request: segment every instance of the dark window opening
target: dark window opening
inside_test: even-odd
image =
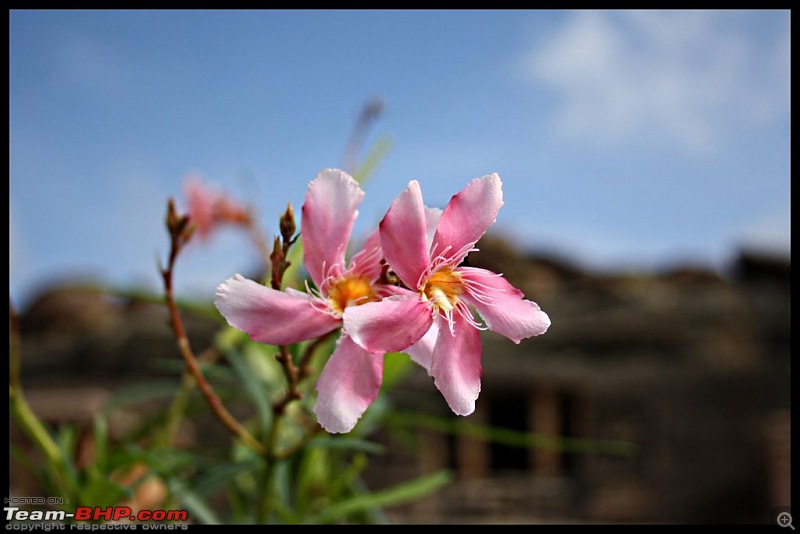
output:
[[[446,448],[447,468],[454,473],[458,471],[458,449],[457,437],[452,433],[445,434]]]
[[[576,399],[571,395],[563,394],[560,399],[560,418],[561,436],[565,438],[570,438],[575,437],[575,419],[577,415],[576,410],[577,406]],[[567,450],[562,454],[561,463],[562,471],[563,475],[570,477],[575,476],[577,469],[577,457],[575,453]]]
[[[528,421],[527,398],[521,394],[509,394],[500,396],[493,396],[489,403],[490,408],[489,421],[490,426],[508,429],[520,432],[528,432]],[[527,448],[503,444],[492,441],[490,445],[491,463],[491,471],[496,474],[511,471],[524,471],[530,469],[530,453]]]

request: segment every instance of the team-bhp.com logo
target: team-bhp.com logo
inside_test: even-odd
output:
[[[188,517],[187,511],[183,510],[141,510],[134,514],[130,507],[121,506],[104,508],[100,507],[90,507],[80,506],[76,508],[73,519],[76,521],[119,521],[125,519],[132,521],[186,521]]]
[[[140,510],[135,512],[128,506],[100,507],[78,506],[72,514],[62,510],[24,510],[14,506],[5,506],[4,510],[7,521],[46,522],[62,522],[67,520],[80,521],[125,522],[126,520],[132,522],[185,522],[188,518],[187,510]]]

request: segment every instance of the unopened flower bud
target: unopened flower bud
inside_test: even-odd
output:
[[[182,215],[178,214],[174,201],[170,198],[168,201],[168,207],[166,219],[167,228],[172,236],[180,236],[186,228],[189,219],[187,215]]]
[[[281,217],[279,223],[281,235],[285,244],[291,241],[296,231],[296,226],[293,208],[290,202],[285,212]]]

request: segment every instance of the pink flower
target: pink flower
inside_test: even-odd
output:
[[[184,181],[183,192],[187,202],[190,222],[195,225],[198,236],[202,239],[207,239],[215,228],[223,224],[230,224],[248,226],[252,221],[252,216],[247,207],[229,198],[224,194],[204,182],[197,175],[191,175]]]
[[[344,310],[394,294],[397,288],[379,283],[382,256],[378,231],[368,238],[362,250],[352,258],[348,267],[345,263],[345,252],[364,193],[352,177],[341,170],[328,169],[321,172],[309,185],[302,210],[301,232],[304,249],[304,265],[318,290],[305,293],[290,289],[278,291],[238,275],[218,286],[215,302],[218,309],[231,325],[246,332],[254,341],[277,345],[286,345],[316,338],[341,326]],[[365,350],[343,334],[317,382],[318,399],[314,410],[321,425],[330,432],[349,432],[378,394],[382,382],[383,352]]]
[[[477,310],[488,328],[518,343],[523,339],[544,333],[551,323],[548,315],[498,274],[479,268],[458,266],[494,221],[503,203],[501,180],[496,173],[473,181],[452,198],[443,211],[424,207],[419,184],[414,180],[394,201],[380,225],[380,238],[385,258],[395,273],[412,292],[344,310],[344,329],[358,345],[375,352],[406,352],[429,372],[454,413],[465,416],[473,413],[480,390],[481,358],[480,325],[469,307]]]

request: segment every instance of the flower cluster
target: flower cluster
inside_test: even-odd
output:
[[[366,241],[362,249],[346,263],[345,253],[364,193],[354,179],[342,170],[325,169],[309,184],[302,210],[301,233],[304,250],[304,266],[317,289],[278,291],[238,275],[220,284],[214,303],[231,325],[245,332],[255,341],[280,346],[313,339],[341,327],[341,336],[316,385],[318,396],[314,410],[321,426],[331,433],[349,432],[380,392],[385,352],[404,352],[429,372],[454,414],[471,415],[480,391],[481,345],[479,331],[488,328],[516,342],[544,333],[550,325],[549,316],[497,273],[460,265],[495,220],[502,204],[502,183],[497,173],[473,180],[441,210],[424,206],[419,184],[414,180],[394,201],[378,227]],[[386,277],[386,264],[396,276]]]
[[[252,223],[252,215],[249,209],[242,204],[228,197],[203,181],[199,176],[191,175],[184,181],[183,193],[188,205],[189,218],[195,229],[198,236],[203,240],[207,240],[215,228],[228,224],[232,225],[247,226]]]

